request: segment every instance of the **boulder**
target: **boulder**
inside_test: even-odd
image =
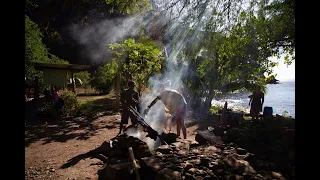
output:
[[[176,171],[173,170],[168,168],[163,168],[165,169],[160,170],[157,174],[155,178],[155,180],[182,180],[182,177],[180,172]]]
[[[177,138],[178,138],[177,134],[173,133],[163,133],[161,134],[164,140],[169,144],[176,142]]]
[[[111,180],[116,180],[131,179],[135,178],[134,170],[133,165],[133,163],[129,162],[124,162],[126,163],[113,164],[107,165],[105,169],[105,175],[106,179]]]
[[[153,157],[143,157],[145,158],[141,158],[140,163],[141,168],[144,168],[148,170],[149,171],[153,171],[155,173],[159,171],[165,167],[165,166],[164,162],[157,158]]]
[[[147,144],[143,145],[141,145],[134,151],[135,157],[136,158],[141,159],[139,158],[148,157],[152,155]]]
[[[170,152],[171,150],[172,152],[172,148],[168,145],[163,145],[159,146],[156,150],[157,152],[161,152],[163,154],[169,154]]]
[[[231,141],[232,142],[236,140],[240,137],[240,130],[237,128],[233,128],[229,129],[226,133],[226,134],[228,141]]]
[[[246,155],[247,153],[247,151],[246,150],[241,148],[237,148],[237,154],[242,155]]]

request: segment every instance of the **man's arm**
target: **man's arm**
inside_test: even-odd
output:
[[[146,109],[145,108],[144,114],[147,114],[149,110],[160,98],[160,96],[157,96],[150,104]]]
[[[264,101],[264,93],[262,93],[262,101],[261,105],[263,105]]]

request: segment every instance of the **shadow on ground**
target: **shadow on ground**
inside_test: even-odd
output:
[[[64,164],[59,168],[64,169],[71,167],[75,165],[80,161],[84,159],[91,158],[96,158],[102,160],[102,162],[104,162],[108,159],[105,159],[105,157],[98,156],[105,150],[105,145],[107,145],[103,143],[98,147],[94,149],[89,151],[86,153],[80,154],[70,159]],[[90,164],[93,165],[95,164]],[[104,164],[99,164],[102,165]]]
[[[47,123],[43,122],[40,120],[35,121],[30,120],[26,120],[25,131],[25,147],[29,146],[32,143],[37,141],[41,139],[45,139],[45,143],[49,143],[53,141],[58,142],[65,142],[72,139],[86,140],[92,136],[96,135],[100,129],[106,128],[110,129],[119,127],[119,121],[108,122],[100,123],[94,123],[99,117],[107,115],[113,115],[116,113],[114,109],[115,102],[115,98],[103,98],[92,101],[94,108],[95,113],[96,112],[101,114],[92,118],[84,118],[76,117],[78,118],[70,117],[66,118],[61,117],[59,121],[55,121]],[[29,115],[25,117],[37,118],[34,115]],[[30,112],[35,113],[36,111],[29,110],[27,113]]]

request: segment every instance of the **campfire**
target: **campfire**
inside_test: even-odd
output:
[[[257,159],[254,154],[250,153],[239,147],[234,143],[224,144],[218,136],[208,130],[198,133],[195,140],[186,140],[178,138],[175,133],[161,134],[164,140],[167,144],[163,143],[159,138],[156,141],[148,137],[146,133],[140,128],[132,126],[126,129],[125,133],[115,137],[108,141],[105,141],[100,147],[95,150],[96,157],[100,159],[104,162],[104,166],[100,169],[98,173],[101,179],[123,180],[124,179],[155,179],[159,180],[172,179],[255,179],[285,179],[280,173],[276,172],[274,163],[263,163],[264,168],[258,167],[259,173],[251,166],[252,162],[256,166]],[[235,131],[232,128],[228,131]]]

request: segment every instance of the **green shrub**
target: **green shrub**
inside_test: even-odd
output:
[[[65,116],[75,116],[78,112],[79,107],[79,103],[78,103],[76,94],[71,91],[67,90],[63,90],[61,93],[60,97],[64,100],[64,105],[62,109],[62,114]]]
[[[88,102],[83,102],[79,104],[79,111],[80,115],[83,115],[87,117],[88,118],[92,118],[96,116],[96,111],[94,110],[94,106],[92,102],[90,102],[86,101]]]
[[[219,106],[211,106],[210,108],[210,112],[213,114],[217,114],[218,111],[224,107],[217,105]]]

